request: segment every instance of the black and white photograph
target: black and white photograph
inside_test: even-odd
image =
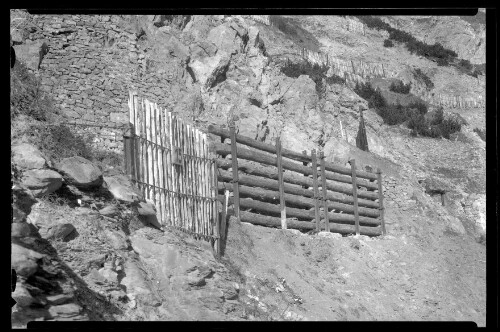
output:
[[[18,329],[53,322],[85,327],[87,323],[166,322],[467,322],[486,327],[486,142],[486,18],[489,7],[435,14],[432,9],[411,11],[259,10],[174,10],[153,8],[145,10],[52,10],[10,9],[11,256],[11,326]]]

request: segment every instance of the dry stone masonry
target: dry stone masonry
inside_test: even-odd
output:
[[[121,17],[105,15],[32,15],[32,21],[35,28],[31,29],[26,44],[31,46],[46,43],[50,49],[43,59],[38,73],[41,78],[43,90],[52,94],[65,120],[79,124],[80,132],[97,134],[95,144],[110,150],[121,151],[121,144],[123,128],[128,122],[128,89],[133,88],[167,108],[171,105],[172,96],[169,92],[169,82],[184,76],[183,70],[159,71],[149,70],[147,57],[138,46],[138,33],[133,28],[132,24],[125,26]],[[32,70],[36,71],[36,67],[28,66]]]

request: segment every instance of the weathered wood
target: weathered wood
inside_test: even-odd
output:
[[[356,178],[355,161],[353,158],[350,162],[352,170],[352,175],[353,191],[354,203],[354,207],[355,225],[356,235],[359,235],[359,217],[358,210],[357,193]]]
[[[307,167],[308,166],[308,162],[302,162],[303,166]],[[305,150],[303,150],[302,153],[305,156],[307,156],[307,151]],[[309,185],[304,185],[303,188],[305,189],[307,189],[311,186]],[[308,179],[308,175],[306,174],[304,174],[304,176],[307,180]],[[311,183],[312,185],[312,180]]]
[[[380,212],[380,216],[379,218],[381,222],[382,233],[385,235],[386,233],[385,222],[384,217],[385,211],[383,202],[384,198],[383,194],[382,181],[381,171],[379,167],[377,170],[378,181],[378,192],[379,196]]]
[[[238,184],[239,186],[238,179],[238,158],[239,156],[237,152],[237,143],[234,122],[231,118],[230,131],[230,139],[231,141],[230,150],[232,160],[233,184],[233,193],[235,200],[234,207],[235,205],[235,215],[238,221],[240,221],[239,214],[239,197]]]
[[[245,160],[238,161],[238,169],[250,175],[254,175],[276,180],[278,179],[278,174],[275,168],[262,165],[258,167]],[[328,190],[335,193],[328,192],[328,199],[334,201],[347,204],[353,204],[352,190],[352,186],[346,187],[340,186],[327,181],[326,186]],[[291,172],[283,172],[283,181],[287,187],[287,183],[292,184],[300,185],[305,189],[313,186],[312,178],[299,176]],[[378,202],[372,201],[378,199],[378,194],[361,191],[358,194],[358,205],[378,209],[379,205]],[[227,169],[232,167],[232,161],[230,160],[219,158],[217,162],[219,169]],[[367,200],[361,199],[359,198],[364,197],[368,198]],[[369,195],[362,195],[365,193]]]
[[[246,198],[240,198],[240,206],[241,210],[249,210],[260,213],[276,216],[280,216],[281,212],[279,205]],[[315,211],[288,207],[287,212],[288,218],[296,218],[301,220],[314,221],[315,219]],[[355,216],[330,212],[329,211],[328,216],[329,221],[342,224],[348,224],[355,225]],[[380,225],[380,220],[374,218],[360,217],[360,224],[369,227],[375,227]],[[218,200],[222,202],[225,199],[223,195],[219,195]],[[233,198],[229,198],[229,203],[233,203]]]
[[[244,145],[250,146],[259,150],[271,153],[276,154],[276,147],[272,145],[261,142],[251,138],[240,135],[236,135],[236,141]],[[282,149],[282,156],[285,157],[302,162],[311,162],[311,158],[305,154],[286,149]],[[326,170],[346,175],[350,175],[352,171],[348,168],[326,162],[325,164]],[[208,132],[219,136],[222,138],[230,138],[230,131],[214,125],[209,125]],[[374,180],[376,177],[375,175],[367,172],[361,171],[357,171],[358,177],[370,179]]]
[[[272,181],[254,176],[240,175],[239,179],[240,189],[244,185],[251,189],[245,189],[245,195],[251,195],[261,197],[262,200],[279,200],[279,189],[277,184]],[[307,207],[315,207],[314,199],[308,197],[314,197],[314,191],[305,189],[295,186],[284,184],[285,199],[288,204]],[[331,209],[339,210],[350,214],[354,214],[354,209],[353,205],[345,204],[329,201],[327,205]],[[362,208],[358,208],[359,214],[370,217],[379,217],[379,209]],[[227,183],[231,181],[232,177],[230,172],[219,169],[218,176],[219,181]],[[240,195],[243,193],[241,189],[239,191]],[[272,190],[262,189],[263,188],[273,189]]]
[[[322,182],[323,206],[325,218],[327,218],[328,210],[328,206],[327,191],[326,187],[325,166],[325,158],[324,153],[322,150],[320,153],[320,158],[321,178]],[[325,229],[328,233],[329,229],[329,223],[325,223],[326,229]]]
[[[248,137],[237,134],[235,137],[236,141],[242,144],[264,151],[271,153],[276,154],[277,152],[276,146],[269,144],[264,143]],[[290,150],[286,149],[282,149],[282,156],[299,161],[306,162],[310,162],[311,160],[309,156]],[[208,125],[208,132],[219,136],[224,139],[231,137],[231,132],[218,126],[212,125]]]
[[[261,152],[255,151],[240,147],[238,150],[238,158],[254,161],[269,165],[276,166],[276,156],[267,155]],[[284,160],[282,162],[282,168],[303,174],[312,175],[312,169],[304,166],[292,161]],[[351,184],[353,180],[349,177],[341,176],[331,172],[325,172],[326,179]],[[231,146],[224,144],[215,142],[214,147],[217,153],[225,156],[231,153]],[[357,185],[371,189],[377,189],[376,185],[365,180],[357,180]]]
[[[317,165],[316,152],[314,148],[311,152],[312,162],[313,183],[314,199],[315,218],[316,224],[316,230],[320,232],[320,221],[319,200],[318,184],[317,173]]]
[[[245,211],[241,211],[240,214],[241,221],[251,223],[255,225],[260,225],[270,227],[280,227],[281,222],[279,217],[275,217],[265,216]],[[355,232],[354,226],[350,225],[346,225],[333,223],[330,223],[330,231],[335,233],[346,234],[354,234]],[[288,220],[288,228],[292,229],[307,230],[311,230],[315,228],[314,223],[304,221],[292,220]],[[380,227],[360,227],[360,234],[370,236],[377,236],[381,235]]]
[[[283,171],[281,163],[282,161],[282,150],[280,137],[276,138],[277,161],[278,180],[280,199],[281,221],[282,225],[282,229],[287,229],[286,218],[286,207],[284,195],[284,190],[283,185],[284,187],[283,178]]]
[[[215,228],[214,234],[216,237],[216,241],[214,245],[216,249],[217,256],[220,257],[222,252],[222,242],[221,225],[219,217],[219,210],[218,208],[219,204],[218,200],[213,202],[214,206],[214,210]],[[217,170],[217,165],[214,159],[214,161],[212,164],[213,169],[212,173],[213,189],[212,193],[212,197],[216,198],[218,189]]]

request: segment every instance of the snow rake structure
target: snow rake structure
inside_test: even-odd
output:
[[[306,230],[327,231],[345,234],[358,234],[372,236],[378,236],[386,233],[385,227],[381,171],[374,173],[357,170],[354,159],[350,161],[351,168],[342,167],[325,161],[323,151],[318,155],[314,149],[308,155],[306,151],[301,153],[282,148],[280,138],[276,139],[276,145],[267,144],[235,133],[233,121],[228,130],[214,125],[208,127],[209,132],[221,137],[222,141],[229,138],[230,144],[214,143],[214,150],[220,156],[217,160],[218,172],[218,188],[220,194],[227,190],[234,192],[229,201],[234,207],[232,212],[239,221],[266,226]],[[225,195],[218,195],[221,201],[225,200]],[[231,160],[225,159],[226,155],[231,155]]]

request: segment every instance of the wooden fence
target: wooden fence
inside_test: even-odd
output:
[[[149,101],[138,97],[134,92],[130,92],[129,104],[130,126],[129,133],[124,136],[125,170],[132,180],[140,189],[145,197],[153,201],[161,224],[168,227],[173,227],[209,241],[213,244],[216,252],[220,252],[218,207],[217,198],[217,188],[216,165],[214,155],[209,152],[208,136],[192,126],[183,123],[180,119]]]
[[[374,173],[357,170],[354,159],[350,161],[351,169],[326,162],[322,151],[318,156],[315,150],[301,153],[282,148],[278,137],[275,145],[266,144],[247,137],[235,134],[234,123],[232,123],[229,130],[214,125],[208,126],[208,131],[222,138],[222,142],[229,137],[231,144],[214,143],[213,149],[220,156],[217,160],[219,194],[228,190],[233,192],[233,197],[228,201],[234,205],[233,212],[238,220],[260,225],[307,230],[323,230],[345,234],[356,234],[376,236],[386,233],[385,228],[381,172]],[[221,201],[225,200],[226,195],[218,195]],[[225,159],[226,155],[231,155],[231,160]]]

